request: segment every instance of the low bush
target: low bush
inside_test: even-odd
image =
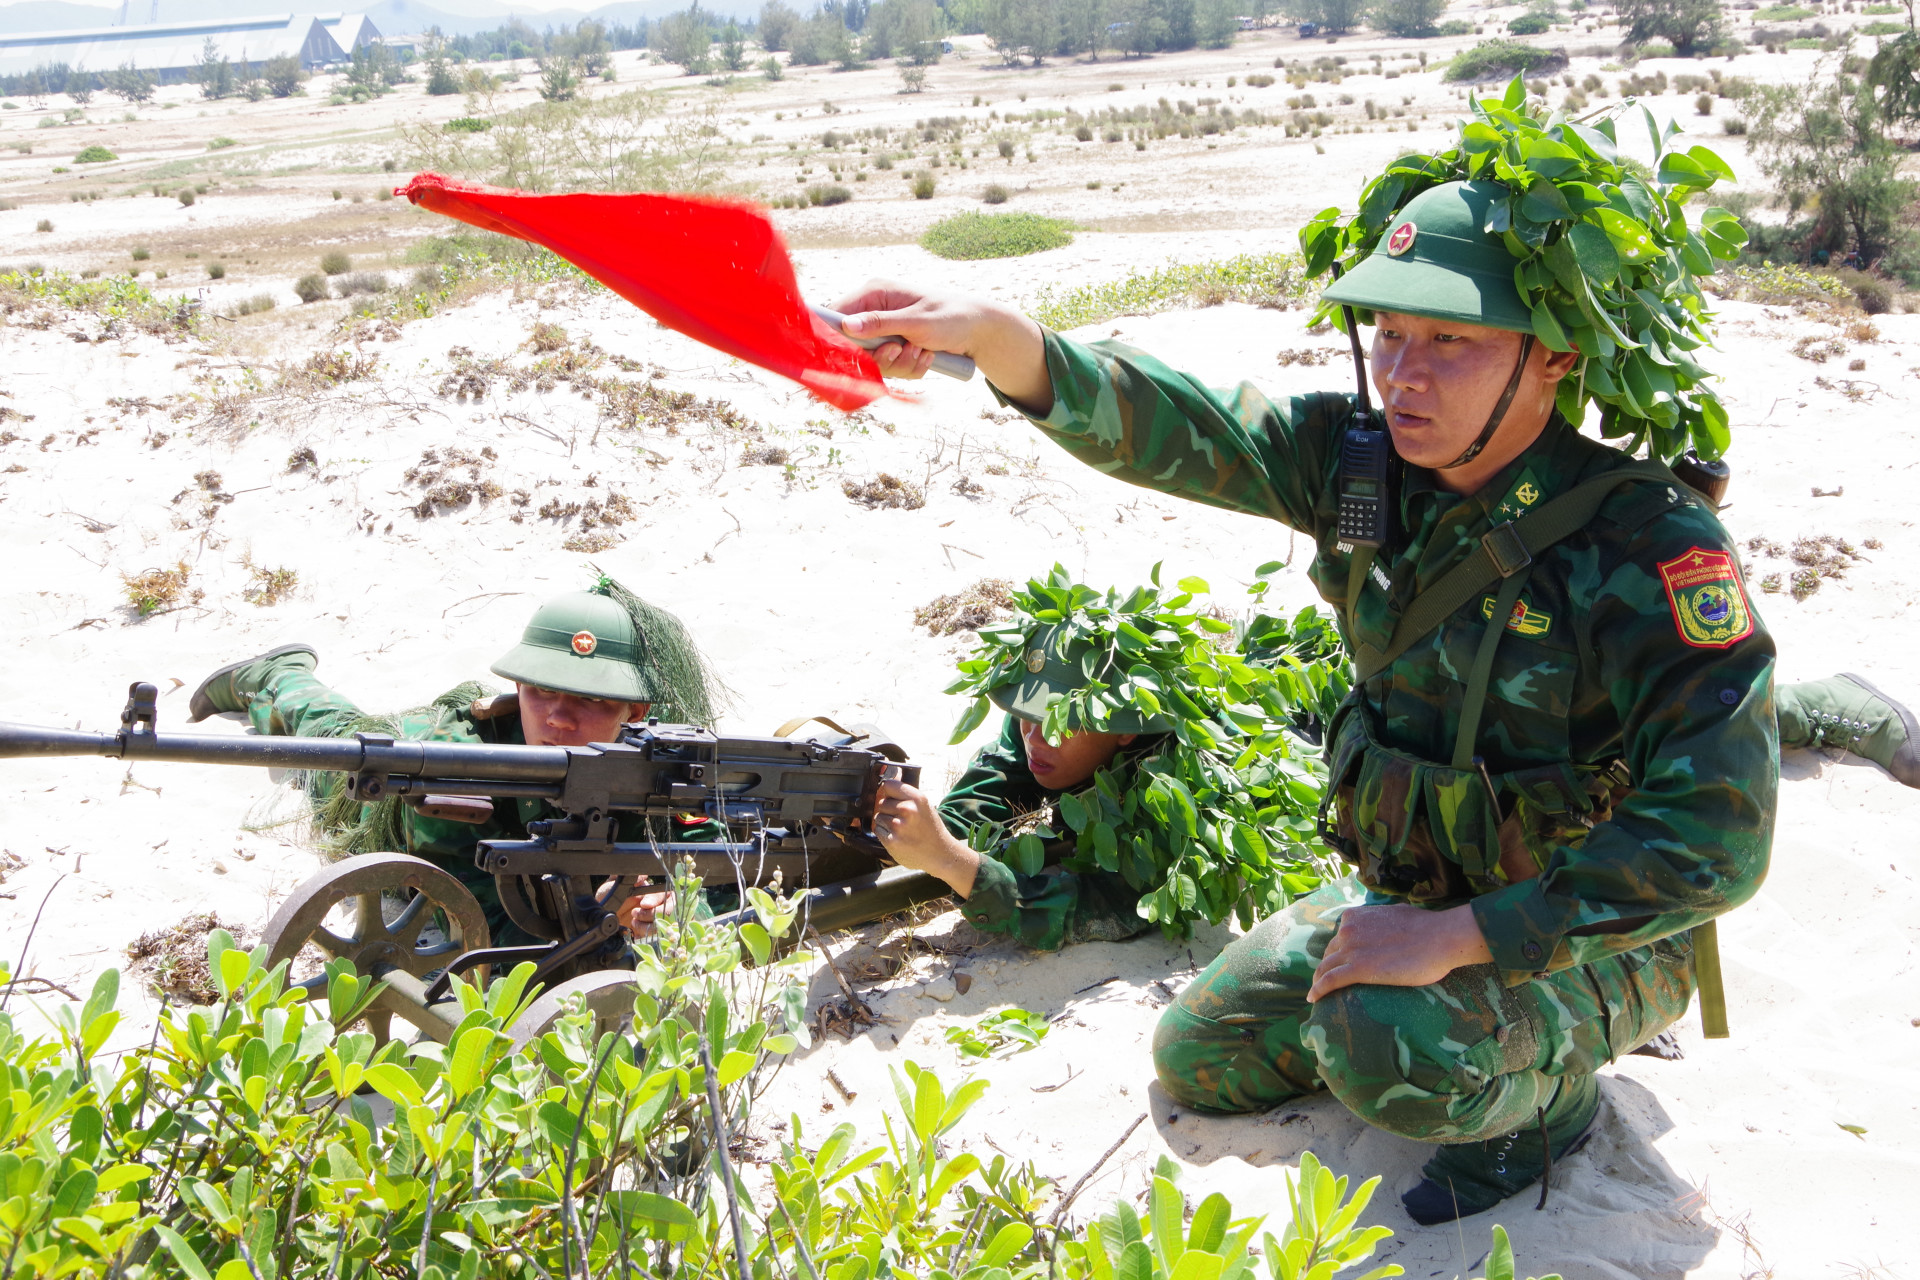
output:
[[[492,128],[492,122],[486,119],[473,117],[460,117],[445,122],[442,126],[442,130],[448,132],[483,132]]]
[[[1754,11],[1752,20],[1757,23],[1766,22],[1779,22],[1799,20],[1816,16],[1816,10],[1797,5],[1774,5]]]
[[[390,286],[387,276],[383,272],[371,271],[358,271],[336,277],[333,281],[333,291],[338,298],[346,298],[363,294],[378,294],[387,291]]]
[[[86,147],[75,156],[75,163],[82,164],[102,163],[117,160],[118,156],[107,148],[97,144]]]
[[[1858,34],[1869,36],[1896,36],[1905,33],[1908,29],[1903,23],[1879,21],[1867,24],[1857,29]]]
[[[852,201],[853,195],[848,187],[837,184],[815,184],[807,187],[807,200],[811,206],[830,206]]]
[[[189,186],[180,188],[176,193],[176,197],[182,206],[191,206],[196,203],[197,193],[194,187]]]
[[[225,264],[221,262],[214,262],[207,264],[206,269],[208,277],[215,280],[223,279],[226,274]]]
[[[293,284],[294,291],[303,304],[317,302],[329,297],[331,290],[327,277],[319,273],[312,273],[301,277]]]
[[[1513,35],[1533,35],[1542,34],[1550,30],[1552,22],[1545,14],[1530,11],[1519,15],[1507,24],[1507,30]]]
[[[236,303],[228,313],[235,318],[274,310],[277,303],[271,294],[262,293]]]
[[[1030,213],[983,214],[969,211],[943,219],[921,236],[920,245],[940,257],[957,260],[970,260],[1015,257],[1041,252],[1065,246],[1072,241],[1072,225],[1066,221]]]
[[[41,233],[50,233],[54,231],[54,223],[49,219],[39,219],[36,224],[35,231]]]
[[[1559,50],[1548,50],[1511,40],[1495,39],[1485,41],[1456,55],[1445,71],[1443,79],[1450,82],[1474,82],[1536,72],[1555,72],[1566,64],[1566,54]]]
[[[238,145],[237,140],[229,137],[221,136],[209,141],[207,145],[209,150],[216,150],[228,148]]]
[[[1723,132],[1728,135],[1739,136],[1746,135],[1748,128],[1748,123],[1743,117],[1723,117],[1721,121]]]
[[[994,183],[987,186],[982,193],[981,199],[983,203],[994,205],[1006,203],[1010,196],[1008,189],[1002,184]]]
[[[915,198],[923,200],[932,198],[936,189],[936,181],[931,173],[923,171],[914,177],[911,189]]]
[[[320,261],[320,269],[325,275],[334,276],[344,274],[351,270],[352,262],[350,255],[340,250],[332,250],[324,253]]]
[[[135,261],[145,261],[149,260],[151,256],[150,247],[144,246],[136,246],[131,252],[131,258]]]

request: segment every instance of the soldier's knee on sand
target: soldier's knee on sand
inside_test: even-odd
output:
[[[1318,1061],[1320,1078],[1331,1093],[1360,1118],[1383,1130],[1423,1142],[1457,1141],[1473,1135],[1459,1131],[1450,1108],[1455,1101],[1488,1085],[1497,1064],[1477,1062],[1472,1050],[1456,1059],[1439,1060],[1422,1049],[1428,1038],[1419,1033],[1418,1024],[1431,1018],[1435,1008],[1425,989],[1367,985],[1342,988],[1315,1003],[1301,1039]]]
[[[1235,1060],[1250,1048],[1246,1035],[1189,1010],[1178,999],[1163,1014],[1156,1028],[1153,1043],[1153,1061],[1160,1084],[1174,1100],[1192,1109],[1219,1112],[1235,1112],[1256,1109],[1236,1102],[1227,1086],[1234,1073]]]

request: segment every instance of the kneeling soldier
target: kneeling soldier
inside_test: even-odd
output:
[[[1195,1109],[1244,1113],[1326,1088],[1368,1123],[1438,1147],[1405,1204],[1425,1224],[1481,1211],[1539,1180],[1548,1164],[1581,1144],[1600,1108],[1596,1070],[1654,1037],[1684,1013],[1695,984],[1693,930],[1752,897],[1768,867],[1779,765],[1773,693],[1774,646],[1744,590],[1734,544],[1711,510],[1668,472],[1585,437],[1555,410],[1556,391],[1580,357],[1546,345],[1516,287],[1514,253],[1484,227],[1509,190],[1491,181],[1450,182],[1424,190],[1393,215],[1379,247],[1325,295],[1374,313],[1372,376],[1400,464],[1395,534],[1374,552],[1356,552],[1339,527],[1342,444],[1355,410],[1350,394],[1311,395],[1274,403],[1249,385],[1223,396],[1125,344],[1068,341],[1000,304],[879,285],[840,303],[850,334],[903,337],[875,352],[883,371],[918,375],[932,349],[970,354],[1001,396],[1081,461],[1141,486],[1277,520],[1316,538],[1310,578],[1341,616],[1361,677],[1326,739],[1335,807],[1330,832],[1359,873],[1299,900],[1230,946],[1165,1015],[1156,1037],[1155,1062],[1164,1088]],[[1493,553],[1482,537],[1553,508],[1563,528],[1491,563],[1506,570],[1458,601],[1422,598],[1455,566]],[[1438,612],[1405,644],[1393,642],[1400,620]]]

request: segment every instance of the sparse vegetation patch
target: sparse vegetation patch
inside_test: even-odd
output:
[[[1023,256],[1062,247],[1072,242],[1072,224],[1063,220],[1030,213],[1005,213],[989,214],[967,211],[939,221],[921,236],[920,245],[940,257],[955,260],[974,260]]]

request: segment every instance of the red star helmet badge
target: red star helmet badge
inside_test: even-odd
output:
[[[1417,235],[1417,227],[1409,221],[1401,224],[1390,235],[1387,242],[1387,251],[1390,256],[1398,257],[1410,250],[1414,243]]]
[[[571,647],[579,656],[590,656],[596,651],[598,642],[596,636],[590,631],[583,630],[574,634],[571,638]]]

